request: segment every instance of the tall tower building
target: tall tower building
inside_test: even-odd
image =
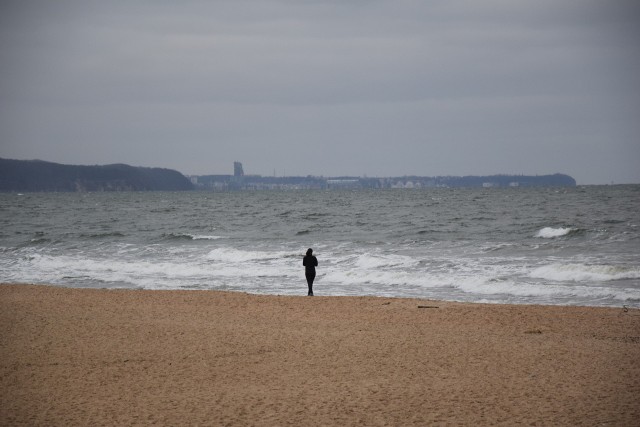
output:
[[[240,177],[244,176],[243,167],[242,168],[242,163],[235,161],[234,164],[234,176],[236,177]]]

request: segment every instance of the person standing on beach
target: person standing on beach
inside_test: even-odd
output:
[[[313,251],[310,247],[306,252],[306,256],[303,259],[303,266],[305,266],[305,275],[308,285],[308,296],[313,296],[313,291],[312,287],[316,274],[315,267],[319,265],[316,257],[312,255]]]

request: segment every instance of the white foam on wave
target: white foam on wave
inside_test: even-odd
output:
[[[564,236],[568,234],[575,229],[568,227],[552,228],[554,227],[545,227],[540,230],[536,233],[535,237],[542,238],[554,238]]]
[[[640,267],[578,263],[562,263],[555,259],[548,265],[528,266],[526,258],[514,264],[512,257],[465,257],[441,253],[415,256],[400,252],[369,251],[357,253],[332,247],[324,247],[319,257],[320,264],[316,281],[319,294],[332,295],[359,295],[404,296],[441,299],[484,300],[506,302],[568,303],[635,300],[640,299],[640,290],[632,283],[607,283],[620,279],[637,280],[640,276]],[[104,251],[100,250],[61,255],[46,253],[38,248],[25,248],[19,257],[0,259],[0,281],[48,283],[77,286],[135,287],[153,289],[197,288],[202,289],[229,289],[257,293],[300,294],[306,287],[301,255],[282,247],[270,251],[252,247],[248,250],[231,247],[212,248],[208,245],[180,245],[173,247],[158,245],[138,246],[119,242],[116,250]]]
[[[319,275],[318,279],[325,283],[330,283],[338,290],[350,287],[359,289],[371,293],[381,292],[385,289],[389,289],[401,287],[406,288],[417,288],[425,286],[424,277],[416,273],[419,260],[409,256],[394,254],[372,253],[351,254],[323,259],[318,269]]]
[[[209,235],[188,235],[194,240],[215,240],[227,238],[225,236]]]
[[[419,260],[406,256],[391,254],[380,255],[365,253],[363,254],[357,255],[354,265],[357,268],[366,270],[386,268],[409,267],[417,264]]]
[[[77,279],[121,286],[132,286],[150,289],[173,289],[197,284],[215,288],[221,286],[243,285],[270,280],[279,280],[298,275],[301,267],[287,265],[281,262],[272,262],[256,266],[255,261],[247,263],[234,258],[233,262],[213,262],[204,256],[196,254],[185,254],[180,258],[171,257],[165,258],[156,256],[148,259],[130,258],[111,258],[87,256],[82,254],[57,256],[34,253],[24,258],[11,269],[3,269],[2,280],[10,282],[21,282],[62,284],[72,282]],[[255,260],[255,255],[246,255],[244,260]]]
[[[29,258],[29,270],[34,272],[33,280],[38,282],[43,280],[48,281],[59,282],[66,277],[88,277],[105,282],[118,282],[131,283],[137,286],[146,286],[165,279],[180,280],[197,277],[206,277],[210,272],[206,265],[199,265],[189,262],[132,260],[97,259],[83,256],[62,256],[36,255]]]
[[[567,280],[561,280],[550,283],[541,281],[523,265],[504,264],[497,260],[490,264],[468,259],[431,264],[423,266],[413,263],[411,268],[394,268],[394,264],[379,263],[374,268],[369,255],[362,261],[359,256],[356,261],[340,262],[321,277],[320,286],[331,286],[331,292],[338,294],[369,294],[390,296],[399,295],[449,299],[477,300],[478,296],[483,296],[483,300],[505,302],[535,301],[539,303],[554,304],[560,302],[589,301],[620,301],[640,299],[640,290],[632,287],[621,287],[572,282]],[[591,272],[606,273],[608,278],[634,278],[639,276],[638,270],[615,267],[608,267],[601,270],[597,268]],[[359,268],[362,264],[373,268]]]
[[[417,275],[408,272],[396,271],[368,270],[363,270],[344,268],[338,269],[334,268],[329,270],[325,273],[319,270],[322,282],[330,282],[344,286],[351,286],[355,285],[359,286],[368,285],[375,287],[412,286],[421,286],[425,285],[425,280]]]
[[[483,280],[483,278],[477,277],[459,281],[457,287],[468,293],[476,295],[496,296],[505,295],[520,298],[536,298],[552,304],[555,300],[563,298],[568,300],[583,299],[612,299],[622,301],[640,298],[640,290],[624,288],[616,289],[603,286],[580,286],[564,284],[530,283],[515,282],[511,280],[498,281],[494,280]]]
[[[227,238],[226,236],[212,235],[200,235],[185,233],[170,233],[164,235],[165,237],[172,238],[184,239],[195,240],[215,240]]]
[[[609,265],[562,264],[557,263],[539,267],[533,270],[529,275],[532,278],[546,279],[552,281],[587,282],[594,282],[592,281],[602,282],[626,279],[636,279],[640,278],[640,268],[633,267]]]
[[[283,259],[291,254],[286,252],[278,251],[253,251],[243,250],[227,247],[213,249],[206,255],[206,259],[213,261],[217,261],[229,263],[242,263],[252,261],[262,261]],[[302,262],[302,256],[299,261]]]

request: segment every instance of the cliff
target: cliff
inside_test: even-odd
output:
[[[174,170],[159,168],[134,167],[122,164],[88,166],[66,165],[36,160],[13,160],[0,158],[0,192],[53,192],[100,191],[180,191],[193,189],[191,182],[180,173]]]

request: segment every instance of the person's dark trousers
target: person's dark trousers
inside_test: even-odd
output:
[[[313,296],[313,289],[312,289],[314,278],[315,280],[315,274],[305,273],[307,274],[305,274],[308,285],[308,296]]]

